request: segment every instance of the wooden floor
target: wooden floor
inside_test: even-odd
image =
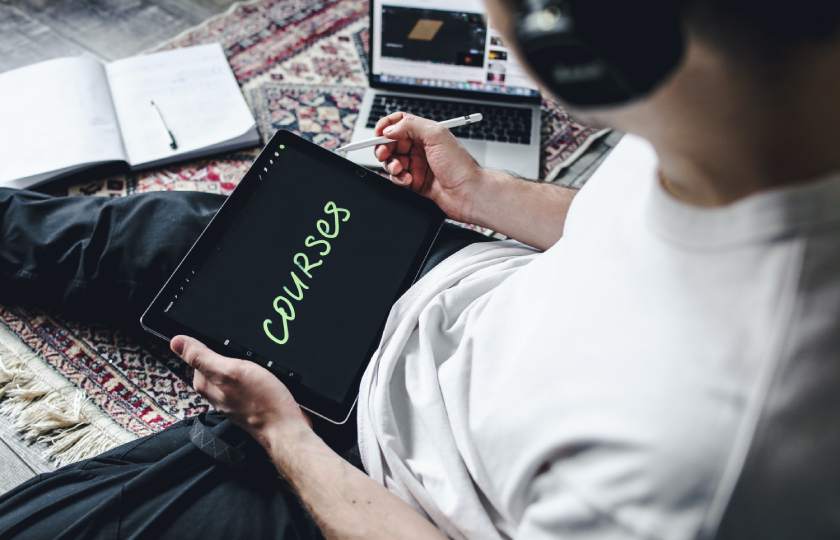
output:
[[[58,57],[83,55],[111,61],[143,52],[216,14],[223,12],[232,4],[233,0],[0,0],[0,73],[30,64]]]
[[[0,0],[0,73],[27,65],[59,57],[83,55],[110,61],[141,53],[218,13],[225,11],[234,0]],[[42,448],[37,445],[28,445],[15,434],[9,422],[0,416],[0,495],[32,476],[54,469],[53,465],[42,457]]]

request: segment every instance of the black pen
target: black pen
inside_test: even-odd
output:
[[[171,149],[176,150],[177,148],[177,143],[171,131],[168,127],[163,117],[161,112],[158,107],[152,99],[150,102],[156,113],[160,121],[162,126],[169,136],[170,140],[170,145]]]

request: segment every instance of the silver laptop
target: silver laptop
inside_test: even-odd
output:
[[[365,95],[351,143],[374,137],[374,125],[382,117],[396,111],[403,111],[436,121],[440,121],[479,112],[484,116],[481,122],[452,130],[478,162],[487,167],[512,172],[527,178],[537,179],[539,175],[540,141],[540,96],[536,85],[526,74],[493,26],[487,23],[482,0],[372,0],[369,66],[369,88]],[[371,148],[348,152],[348,158],[364,166],[381,167]]]

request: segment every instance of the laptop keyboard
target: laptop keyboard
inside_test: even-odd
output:
[[[481,122],[452,129],[452,133],[460,138],[523,144],[531,144],[532,110],[528,109],[491,105],[484,105],[407,97],[383,95],[376,95],[366,126],[372,130],[379,119],[394,112],[401,111],[438,122],[474,113],[480,113],[484,116]]]

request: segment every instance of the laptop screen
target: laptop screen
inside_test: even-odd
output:
[[[492,25],[487,22],[482,0],[374,0],[373,10],[372,55],[371,77],[373,82],[439,89],[528,97],[539,96],[537,85],[529,78]]]

